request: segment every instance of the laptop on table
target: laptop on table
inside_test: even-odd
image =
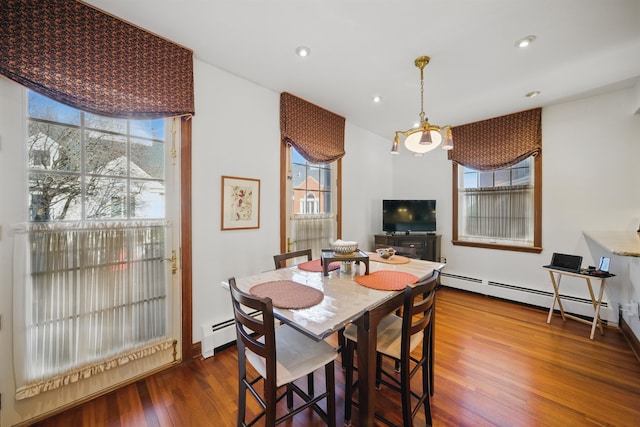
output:
[[[582,256],[572,255],[567,254],[553,253],[551,263],[542,267],[552,269],[576,273],[581,273]]]

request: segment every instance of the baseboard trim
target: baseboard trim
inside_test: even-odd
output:
[[[629,344],[639,362],[640,360],[640,341],[633,332],[630,327],[623,318],[622,313],[620,313],[619,318],[619,327],[622,334],[625,338]]]
[[[197,342],[192,344],[192,350],[191,355],[192,353],[192,359],[198,359],[202,358],[202,350],[201,341]]]

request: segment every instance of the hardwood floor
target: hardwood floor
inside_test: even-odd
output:
[[[556,315],[549,326],[546,322],[547,311],[445,288],[438,291],[436,313],[435,394],[432,400],[434,426],[640,426],[640,363],[619,331],[610,327],[602,337],[598,331],[593,341],[588,338],[591,327],[571,320],[564,322]],[[195,360],[155,375],[36,424],[41,427],[76,426],[235,426],[237,391],[237,362],[235,345],[205,360]],[[383,391],[376,395],[378,409],[392,415],[398,412],[396,395]],[[342,425],[344,402],[343,372],[338,362],[336,369],[338,426]],[[317,416],[304,412],[285,425],[297,427],[323,425]],[[316,389],[323,389],[322,374],[316,377]],[[424,425],[424,414],[418,417],[418,425]]]

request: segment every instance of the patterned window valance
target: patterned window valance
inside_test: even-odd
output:
[[[280,120],[281,138],[283,142],[291,144],[308,161],[314,163],[328,163],[336,160],[344,156],[344,138],[345,118],[342,117],[288,93],[282,92],[280,103]]]
[[[448,154],[449,159],[461,165],[477,170],[493,170],[509,167],[541,151],[542,136],[541,125],[541,108],[530,110],[455,127],[453,131],[454,137],[454,148]]]
[[[147,119],[182,115],[194,113],[193,52],[78,1],[70,0],[3,0],[0,10],[0,73],[17,82],[41,94],[63,103],[85,111],[108,116]]]

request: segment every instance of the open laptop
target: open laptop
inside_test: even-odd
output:
[[[552,259],[550,264],[543,267],[547,268],[559,270],[576,273],[580,273],[581,269],[582,260],[582,256],[563,254],[557,253],[553,253]]]

